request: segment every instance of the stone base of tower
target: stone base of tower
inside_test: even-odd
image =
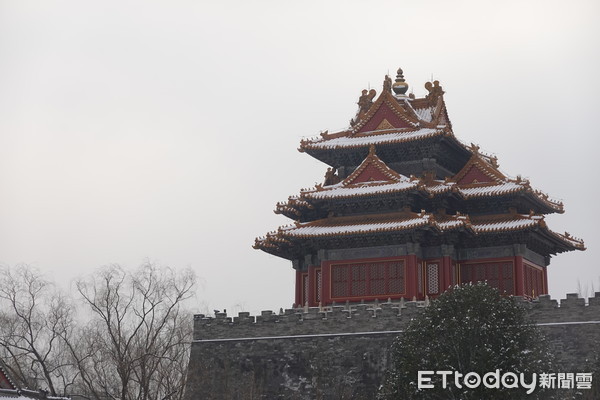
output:
[[[295,304],[313,306],[350,302],[397,300],[401,298],[408,300],[422,300],[435,297],[450,287],[462,283],[484,281],[504,293],[532,299],[548,293],[546,259],[523,245],[504,246],[469,249],[457,249],[449,245],[426,247],[408,243],[403,245],[345,249],[322,250],[316,255],[294,263],[296,270]]]

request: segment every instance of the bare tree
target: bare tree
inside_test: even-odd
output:
[[[72,368],[65,352],[62,339],[68,337],[66,331],[73,323],[73,310],[68,300],[34,269],[26,265],[19,265],[14,268],[0,267],[0,273],[3,278],[0,282],[0,358],[4,360],[5,366],[21,386],[36,388],[47,388],[52,396],[63,395],[76,378],[77,374]]]
[[[89,323],[77,330],[78,341],[66,341],[69,351],[80,374],[80,388],[88,398],[99,399],[144,400],[181,399],[185,382],[191,335],[191,316],[182,309],[182,303],[193,295],[195,276],[190,269],[178,273],[168,268],[161,268],[148,262],[132,273],[128,273],[116,264],[103,268],[90,278],[78,281],[76,287],[85,304],[84,308],[90,313]]]

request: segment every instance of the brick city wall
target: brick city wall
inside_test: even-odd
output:
[[[355,304],[342,306],[290,309],[276,313],[265,311],[255,317],[243,312],[232,318],[223,313],[217,314],[215,318],[196,315],[194,321],[194,332],[186,391],[186,399],[374,399],[385,372],[390,364],[389,349],[395,337],[399,335],[414,315],[427,305],[423,302],[407,302],[401,301],[370,304]],[[589,305],[575,294],[570,294],[559,303],[548,296],[540,296],[539,300],[523,303],[548,338],[563,371],[568,372],[580,371],[586,360],[595,355],[600,337],[600,292],[589,300]]]

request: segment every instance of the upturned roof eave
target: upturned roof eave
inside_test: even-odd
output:
[[[538,215],[511,215],[501,214],[477,219],[472,222],[468,216],[461,215],[447,216],[405,212],[405,218],[387,218],[385,214],[372,217],[369,223],[359,223],[358,217],[339,217],[329,218],[302,224],[298,223],[294,226],[282,227],[261,242],[257,239],[255,247],[275,255],[292,260],[296,252],[291,249],[307,241],[319,241],[324,242],[349,239],[400,235],[404,235],[419,232],[430,232],[440,237],[458,232],[467,235],[472,238],[499,235],[504,236],[524,232],[540,234],[554,245],[553,253],[559,253],[576,250],[585,250],[584,242],[567,234],[562,235],[552,231],[547,227],[542,216]],[[292,233],[297,230],[306,227],[317,228],[305,233]],[[282,243],[275,243],[275,238]],[[343,225],[347,221],[351,225]],[[352,224],[352,218],[357,221]]]

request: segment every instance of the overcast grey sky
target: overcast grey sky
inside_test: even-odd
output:
[[[478,143],[482,149],[497,155],[503,172],[528,177],[534,187],[564,201],[567,213],[546,218],[551,229],[584,238],[589,250],[555,256],[549,268],[550,293],[557,298],[593,282],[600,291],[598,147],[599,138],[600,4],[596,1],[266,1],[46,1],[0,0],[0,264],[30,263],[62,283],[112,262],[134,267],[146,259],[175,267],[191,266],[201,278],[197,307],[252,311],[286,308],[293,302],[294,273],[289,262],[250,248],[255,238],[289,221],[273,213],[275,203],[322,179],[327,166],[296,150],[302,137],[344,128],[355,112],[359,92],[369,86],[379,91],[385,74],[401,67],[417,98],[425,95],[424,83],[432,77],[441,81],[455,133],[462,141]]]

